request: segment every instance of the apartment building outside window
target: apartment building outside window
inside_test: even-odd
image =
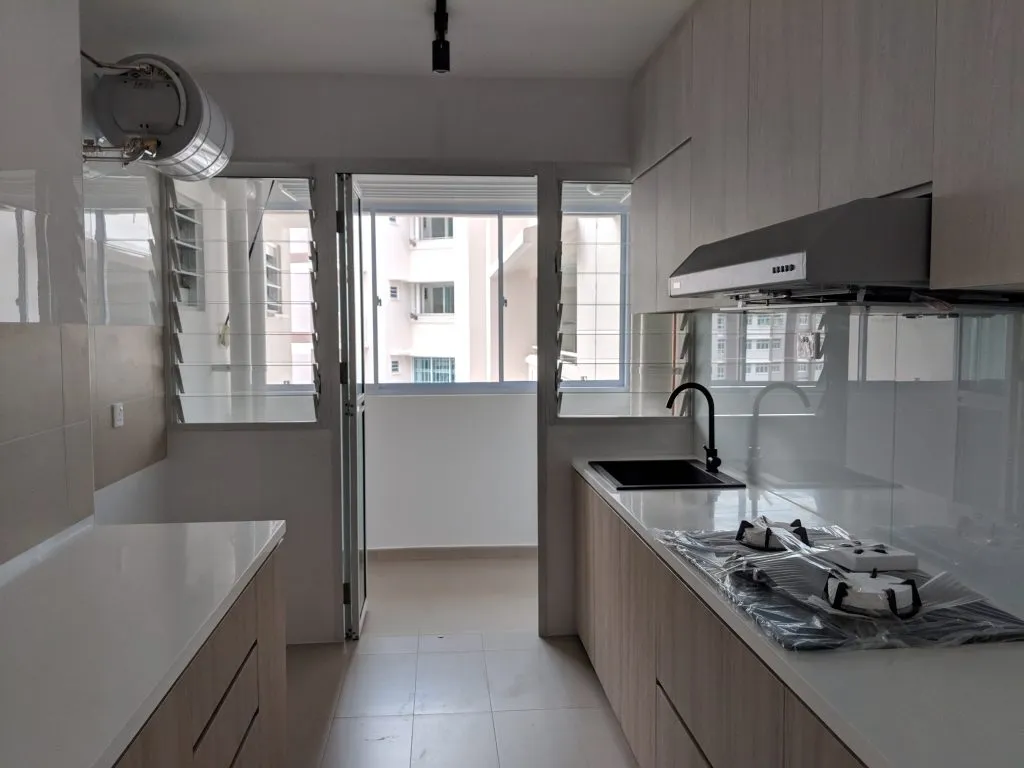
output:
[[[454,237],[454,217],[446,216],[420,216],[413,219],[413,239],[417,241],[422,240],[432,240],[449,239]]]
[[[418,310],[419,314],[455,314],[455,290],[454,283],[444,283],[442,284],[429,284],[420,286],[418,293],[419,299],[419,305]]]
[[[414,382],[434,384],[443,383],[453,383],[455,379],[455,359],[435,357],[428,358],[418,357],[413,359],[414,365]]]

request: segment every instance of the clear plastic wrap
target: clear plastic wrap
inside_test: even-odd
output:
[[[832,606],[826,588],[830,575],[835,579],[845,572],[821,556],[821,552],[853,538],[839,527],[806,528],[807,544],[786,527],[772,527],[776,542],[784,548],[779,551],[758,551],[738,541],[735,531],[693,532],[652,530],[659,540],[700,571],[778,643],[790,650],[815,650],[953,646],[970,643],[1017,640],[1024,639],[1024,621],[1001,610],[945,572],[932,576],[920,570],[885,572],[889,575],[913,582],[921,601],[910,616],[855,614]]]

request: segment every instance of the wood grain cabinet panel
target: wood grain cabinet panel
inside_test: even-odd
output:
[[[615,516],[620,529],[620,570],[622,587],[623,623],[620,722],[625,736],[641,768],[648,768],[655,764],[656,680],[655,659],[657,610],[655,599],[655,585],[657,557],[626,523]]]
[[[186,689],[180,685],[174,687],[163,700],[129,747],[116,764],[114,768],[189,768],[193,763],[193,741],[190,735],[189,702]]]
[[[656,311],[657,299],[657,235],[658,213],[658,182],[659,168],[654,168],[633,182],[631,198],[629,274],[630,312],[634,314]]]
[[[191,739],[196,743],[249,653],[257,641],[257,599],[255,583],[250,583],[244,590],[188,667],[183,677],[189,691],[191,715]]]
[[[785,754],[784,768],[864,768],[863,764],[847,750],[844,746],[793,693],[787,690],[785,696],[785,730],[784,734]]]
[[[821,182],[821,208],[829,207],[861,197],[877,197],[931,182],[934,115],[936,0],[856,0],[823,0]]]
[[[672,707],[662,690],[658,686],[656,696],[656,768],[711,768],[684,725]]]
[[[777,768],[783,760],[783,721],[784,687],[743,643],[665,566],[659,562],[657,600],[662,609],[657,641],[657,680],[712,766],[743,766],[747,768]],[[742,738],[737,738],[736,727],[742,723]]]
[[[287,764],[287,722],[286,625],[283,569],[279,555],[274,553],[265,563],[255,578],[257,613],[259,707],[261,726],[254,737],[260,742],[265,768],[285,768]]]
[[[573,489],[575,528],[575,562],[576,566],[575,599],[577,631],[581,642],[590,657],[594,657],[593,634],[593,553],[592,518],[590,506],[590,488],[580,475],[573,472]]]
[[[594,546],[594,639],[595,653],[592,659],[595,670],[615,715],[621,719],[623,674],[623,625],[624,617],[619,553],[620,547],[621,526],[616,515],[593,491],[589,499],[593,512]]]
[[[749,119],[747,189],[748,229],[755,229],[816,211],[819,204],[819,169],[821,124],[822,0],[755,0],[750,8]]]
[[[691,245],[695,247],[746,231],[750,0],[701,0],[692,10],[692,73],[690,122],[691,128]]]
[[[221,768],[230,767],[244,740],[259,707],[258,664],[258,650],[254,649],[244,664],[195,747],[193,765],[197,768]]]
[[[1024,237],[1024,74],[1024,4],[1018,0],[939,0],[937,28],[931,283],[934,288],[1024,287],[1024,260],[1019,256]]]
[[[690,147],[689,142],[668,156],[658,168],[657,186],[658,192],[657,208],[656,271],[656,307],[659,312],[670,311],[685,311],[693,307],[691,300],[670,298],[668,284],[669,277],[691,252],[690,241],[690,176],[691,172]]]

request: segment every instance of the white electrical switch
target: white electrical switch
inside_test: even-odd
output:
[[[125,420],[124,407],[123,403],[116,403],[112,405],[112,420],[113,428],[120,428],[124,426]]]

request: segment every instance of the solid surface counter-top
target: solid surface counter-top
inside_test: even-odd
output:
[[[135,736],[219,622],[285,534],[282,521],[89,526],[0,587],[0,765],[4,768],[110,768]]]
[[[1018,768],[1024,765],[1024,729],[1020,721],[1024,706],[1024,642],[942,648],[844,651],[787,651],[759,630],[754,622],[693,567],[652,535],[653,528],[688,531],[737,529],[740,520],[752,517],[752,503],[746,489],[620,492],[585,460],[576,460],[573,467],[610,506],[717,615],[869,768]],[[808,527],[825,522],[809,510],[777,495],[761,492],[755,513],[782,520],[800,518]]]

